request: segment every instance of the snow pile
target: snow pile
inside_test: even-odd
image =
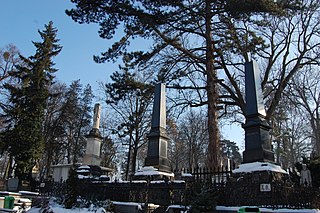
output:
[[[85,208],[78,208],[66,209],[61,205],[58,204],[54,202],[50,202],[49,206],[44,210],[45,209],[36,208],[34,207],[27,211],[27,213],[35,213],[44,212],[63,213],[110,213],[101,207],[99,208],[91,208],[93,207]]]
[[[279,166],[271,163],[265,162],[255,162],[251,163],[241,164],[238,169],[233,170],[233,173],[249,173],[257,171],[269,171],[281,173],[287,174],[288,173]]]
[[[174,180],[171,182],[176,183],[185,183],[185,181],[183,180]]]
[[[181,175],[183,177],[192,177],[194,176],[190,173],[186,173],[182,172]]]
[[[133,180],[132,183],[147,183],[147,181],[145,180]]]
[[[135,173],[135,176],[154,176],[161,175],[165,176],[174,177],[174,174],[172,173],[158,171],[158,169],[157,169],[152,166],[145,166],[147,167],[142,167],[140,170]]]
[[[154,184],[161,184],[166,182],[163,180],[155,180],[157,181],[152,181],[149,183]]]
[[[82,170],[77,170],[78,173],[89,173],[89,171],[84,169],[80,169]]]
[[[39,193],[38,192],[24,191],[19,191],[18,193],[25,195],[39,195]]]
[[[91,177],[84,175],[78,175],[78,179],[89,179]]]
[[[59,207],[55,206],[57,207],[53,207],[49,208],[51,209],[53,213],[95,213],[99,211],[92,210],[86,209],[88,208],[83,208],[79,209],[79,208],[70,209],[66,209],[62,207]],[[38,213],[40,212],[40,208],[32,208],[26,213]],[[99,212],[104,212],[100,210]]]
[[[166,212],[176,212],[187,213],[190,208],[189,206],[177,205],[171,205],[167,207]],[[173,211],[170,211],[171,210]]]
[[[79,169],[89,169],[91,168],[87,165],[83,165],[78,168]]]

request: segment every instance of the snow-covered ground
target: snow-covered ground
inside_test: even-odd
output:
[[[320,210],[310,209],[277,209],[263,208],[259,208],[261,212],[265,212],[280,213],[320,213]],[[217,206],[216,210],[223,211],[238,211],[240,207],[233,207]]]
[[[53,212],[54,213],[105,213],[107,212],[103,209],[102,208],[98,209],[95,210],[86,208],[82,208],[66,209],[58,205],[54,205],[56,206],[52,206],[51,209]],[[32,208],[26,213],[39,213],[40,208]]]
[[[51,208],[54,213],[106,213],[102,208],[98,209],[79,208],[71,209],[65,209],[62,207],[58,205],[53,205]],[[264,213],[264,212],[283,213],[320,213],[320,210],[310,209],[274,209],[264,208],[260,208],[260,211]],[[233,207],[217,206],[216,210],[225,211],[232,211],[236,212],[238,211],[240,207]],[[33,208],[29,210],[28,213],[39,213],[40,208]]]

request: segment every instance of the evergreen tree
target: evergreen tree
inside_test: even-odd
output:
[[[65,124],[66,116],[62,112],[62,107],[66,98],[65,96],[66,94],[67,86],[64,84],[56,82],[50,89],[50,96],[48,100],[45,115],[45,120],[43,126],[44,137],[45,145],[45,149],[39,164],[40,174],[40,179],[45,179],[49,177],[50,173],[50,166],[60,163],[60,159],[62,158],[64,141],[65,135]]]
[[[61,109],[63,118],[64,116],[65,142],[66,151],[65,156],[67,160],[67,163],[76,163],[83,155],[85,148],[86,141],[84,137],[89,131],[91,120],[92,106],[92,102],[93,96],[91,87],[88,85],[83,89],[82,85],[79,80],[72,82],[67,91],[65,95],[66,99]]]
[[[40,167],[40,178],[47,178],[50,174],[50,166],[53,165],[65,163],[78,163],[84,154],[86,142],[85,136],[89,133],[91,127],[92,102],[93,96],[91,88],[88,84],[84,89],[79,80],[77,80],[72,82],[69,86],[60,83],[56,83],[52,86],[50,91],[52,95],[50,97],[47,104],[44,126],[45,150],[42,156],[39,167]]]
[[[66,209],[70,209],[76,205],[77,199],[77,179],[76,166],[73,164],[69,171],[68,178],[66,181],[66,193],[65,197],[63,201],[64,206]]]
[[[38,31],[43,42],[32,42],[36,48],[36,54],[28,58],[21,56],[20,57],[24,64],[17,66],[17,72],[12,73],[13,77],[18,80],[18,84],[14,85],[10,84],[5,84],[5,88],[9,91],[10,95],[9,100],[10,106],[4,110],[9,119],[10,124],[4,134],[4,138],[9,148],[10,155],[14,158],[15,164],[15,176],[21,179],[31,179],[32,169],[36,164],[41,156],[43,149],[44,142],[43,135],[43,126],[44,116],[47,100],[49,96],[49,86],[53,83],[54,73],[58,70],[53,67],[54,65],[52,58],[59,54],[62,48],[61,46],[57,44],[58,40],[56,37],[57,31],[53,26],[52,22],[45,26],[44,31]]]
[[[222,156],[226,157],[231,160],[231,161],[237,165],[241,164],[242,160],[241,153],[240,155],[239,148],[235,142],[228,140],[222,140],[221,143],[221,148]]]

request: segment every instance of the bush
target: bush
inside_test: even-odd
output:
[[[193,200],[191,203],[191,211],[195,213],[207,212],[211,212],[212,211],[216,208],[218,197],[218,196],[217,192],[213,192],[212,190],[207,190],[209,191],[204,191],[195,195]]]
[[[68,209],[70,209],[76,205],[77,199],[77,194],[78,196],[77,189],[77,177],[75,165],[74,167],[73,165],[69,172],[69,176],[66,182],[66,195],[63,203],[65,208]]]
[[[320,187],[320,157],[315,158],[310,160],[309,168],[311,173],[312,179],[312,185],[315,187]]]

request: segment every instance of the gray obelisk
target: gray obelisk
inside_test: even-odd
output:
[[[243,126],[245,133],[245,150],[243,153],[243,163],[258,162],[274,162],[274,154],[272,151],[269,131],[271,128],[267,122],[265,118],[266,114],[263,102],[263,97],[261,85],[260,74],[259,68],[256,62],[254,61],[245,63],[245,75],[246,115],[246,122]]]
[[[159,169],[160,171],[171,172],[170,169],[169,162],[167,156],[167,147],[168,137],[166,131],[166,88],[165,84],[155,84],[155,90],[153,110],[151,126],[151,130],[148,136],[149,141],[148,142],[148,149],[147,156],[145,160],[145,166],[152,166]]]
[[[100,166],[101,159],[100,156],[100,149],[102,141],[102,138],[99,130],[100,122],[100,110],[101,112],[100,104],[96,103],[94,107],[93,127],[88,135],[86,136],[87,140],[86,150],[85,155],[83,159],[83,164],[90,165],[96,165]]]

